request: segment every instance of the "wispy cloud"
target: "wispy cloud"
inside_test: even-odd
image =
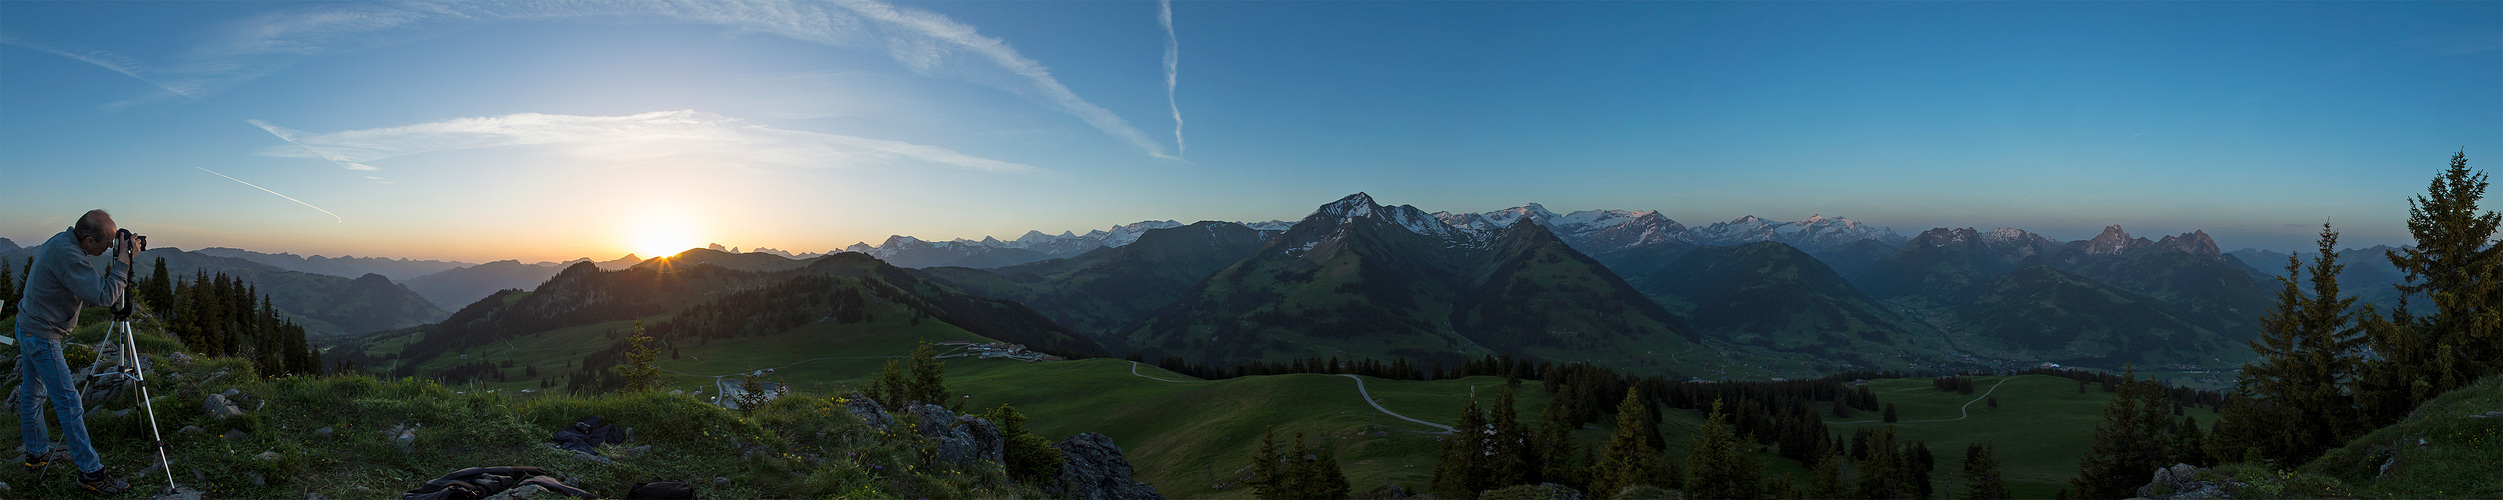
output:
[[[1176,98],[1176,90],[1178,82],[1178,39],[1173,24],[1173,14],[1171,0],[1159,0],[1159,21],[1167,36],[1163,64],[1168,93],[1168,102],[1175,125],[1176,156],[1186,156],[1187,146],[1183,136],[1183,116],[1179,110]]]
[[[344,223],[344,219],[335,213],[311,204],[260,186],[220,173],[200,167],[194,168],[246,185],[317,210],[334,217],[335,221]]]
[[[921,164],[997,173],[1045,173],[1037,167],[979,157],[936,146],[850,136],[780,129],[704,112],[681,110],[621,116],[588,116],[527,113],[490,117],[464,118],[405,126],[310,135],[252,120],[291,144],[262,151],[265,156],[321,158],[354,170],[371,170],[365,163],[428,152],[516,146],[572,146],[565,153],[607,165],[625,165],[656,161],[675,161],[759,168],[826,168]]]
[[[61,47],[57,45],[27,40],[0,33],[0,45],[10,45],[45,52],[95,65],[157,87],[167,93],[147,98],[112,103],[115,108],[138,102],[171,96],[193,97],[188,89],[176,87],[142,73],[154,73],[152,69],[137,60],[100,50]]]
[[[1172,158],[1163,147],[1117,115],[1079,96],[1054,76],[1048,67],[1017,52],[1003,41],[980,34],[976,28],[935,13],[896,6],[876,0],[659,0],[615,3],[536,2],[399,2],[383,4],[323,5],[264,14],[227,25],[162,68],[148,68],[110,59],[87,59],[184,96],[208,96],[283,70],[303,58],[398,43],[485,23],[519,20],[608,19],[696,23],[776,35],[833,47],[883,49],[891,59],[927,77],[960,77],[1033,97],[1155,157]],[[969,66],[953,63],[960,58],[1015,75],[1005,80],[953,73]],[[77,52],[52,51],[78,59]]]

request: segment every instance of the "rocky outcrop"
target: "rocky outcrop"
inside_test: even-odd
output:
[[[1052,445],[1063,453],[1064,459],[1058,478],[1061,484],[1044,488],[1051,496],[1082,500],[1117,499],[1163,499],[1152,486],[1132,478],[1132,466],[1111,438],[1092,432],[1078,434]]]
[[[919,423],[915,431],[933,444],[938,460],[965,465],[981,459],[1002,464],[1005,440],[999,428],[989,421],[968,416],[959,416],[940,406],[925,404],[909,407],[910,413]]]
[[[2169,467],[2157,469],[2149,484],[2139,487],[2135,492],[2139,498],[2151,500],[2184,500],[2222,498],[2234,498],[2232,491],[2243,485],[2229,480],[2215,481],[2200,480],[2196,478],[2204,469],[2186,464],[2177,464]]]
[[[878,402],[868,397],[855,393],[844,400],[845,409],[850,413],[863,419],[868,426],[881,431],[889,429],[893,423],[893,419]]]

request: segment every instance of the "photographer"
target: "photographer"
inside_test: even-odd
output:
[[[84,306],[113,306],[128,285],[121,275],[111,272],[116,261],[126,270],[138,252],[144,249],[144,238],[120,231],[110,215],[101,209],[86,212],[74,226],[37,246],[32,266],[26,278],[15,331],[22,379],[18,404],[24,466],[30,474],[39,472],[63,451],[67,451],[81,473],[77,479],[80,488],[106,494],[127,492],[128,484],[105,471],[83,421],[84,407],[63,354],[63,339],[78,325],[78,314]],[[51,445],[40,406],[47,395],[60,422],[67,450],[48,450]],[[115,257],[100,271],[87,258],[103,254],[109,249],[115,250]]]

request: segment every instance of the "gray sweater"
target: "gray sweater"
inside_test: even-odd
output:
[[[89,306],[111,306],[125,286],[117,273],[101,273],[77,245],[71,231],[63,231],[35,248],[33,263],[25,279],[24,294],[18,305],[17,335],[59,340],[76,328],[80,309]],[[112,267],[109,261],[105,270],[110,271]]]

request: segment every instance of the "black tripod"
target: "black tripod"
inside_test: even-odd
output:
[[[112,333],[117,332],[123,337],[121,348],[115,350],[122,364],[115,372],[135,384],[139,406],[146,408],[156,449],[160,457],[160,467],[164,470],[167,480],[166,492],[172,492],[176,489],[166,449],[148,391],[141,355],[137,350],[131,320],[136,311],[136,305],[130,298],[133,283],[132,274],[136,259],[134,254],[133,264],[124,266],[123,287],[114,309],[115,323],[112,330],[107,332],[106,342],[110,342]],[[119,235],[126,241],[133,237],[125,230]],[[116,252],[131,251],[126,247],[116,247]]]

